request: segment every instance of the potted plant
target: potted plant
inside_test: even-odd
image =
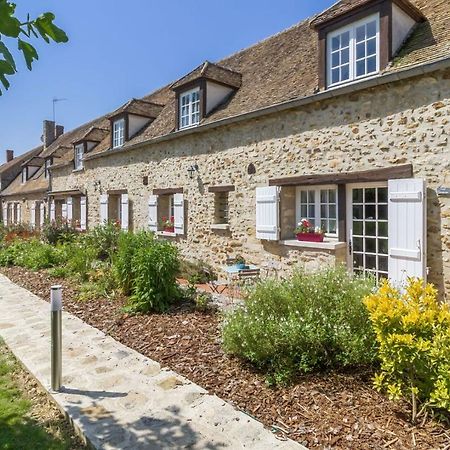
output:
[[[173,233],[174,233],[174,218],[172,215],[170,218],[164,217],[162,217],[161,225],[164,232]]]
[[[302,219],[298,224],[294,231],[296,236],[297,240],[301,241],[318,242],[323,242],[324,238],[324,234],[323,230],[319,227],[314,228],[308,219]]]
[[[237,255],[235,259],[235,265],[237,269],[241,270],[246,268],[246,262],[244,257],[240,255]]]

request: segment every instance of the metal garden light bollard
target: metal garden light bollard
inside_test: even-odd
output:
[[[62,375],[62,288],[59,284],[51,287],[51,299],[50,303],[51,315],[51,389],[54,391],[59,391],[61,387]]]

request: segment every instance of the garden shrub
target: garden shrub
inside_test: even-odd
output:
[[[133,273],[132,290],[132,295],[129,300],[129,309],[138,312],[147,312],[151,311],[161,312],[167,310],[170,304],[179,297],[179,292],[176,280],[176,276],[179,270],[179,264],[178,251],[175,245],[166,241],[152,240],[149,246],[139,246],[134,253],[132,260]]]
[[[198,283],[204,284],[209,281],[217,279],[217,275],[215,274],[214,270],[210,265],[203,261],[182,259],[180,262],[180,268],[178,276],[187,280],[191,279],[192,277],[196,277]]]
[[[425,285],[420,279],[410,279],[403,293],[393,287],[385,280],[377,292],[366,297],[365,302],[367,306],[379,346],[379,354],[381,361],[381,369],[375,377],[375,387],[381,391],[386,391],[391,399],[409,398],[412,405],[412,420],[416,420],[419,403],[425,406],[450,411],[450,305],[438,303],[436,290],[431,284]]]
[[[50,222],[46,221],[41,232],[42,238],[47,243],[52,245],[68,243],[73,242],[76,238],[79,232],[72,227],[66,222],[58,221],[54,221]]]
[[[368,311],[361,300],[374,289],[374,280],[365,278],[351,277],[344,268],[326,270],[315,274],[295,273],[290,279],[282,281],[267,280],[258,284],[248,293],[244,306],[230,313],[226,316],[223,328],[223,344],[226,351],[248,360],[268,373],[268,381],[276,383],[288,382],[295,374],[334,368],[340,369],[353,366],[371,364],[375,358],[375,337],[368,318]]]
[[[134,277],[133,264],[133,259],[136,252],[139,248],[149,248],[153,243],[154,236],[153,233],[142,231],[137,233],[121,232],[118,238],[117,250],[113,257],[113,265],[118,284],[125,295],[131,295]]]
[[[69,253],[66,268],[69,274],[70,274],[81,281],[85,281],[88,279],[90,271],[93,269],[93,265],[97,256],[97,249],[90,245],[88,245],[85,238],[82,238],[71,244],[66,249]]]
[[[102,260],[111,260],[117,249],[118,240],[121,233],[120,227],[115,223],[109,223],[107,224],[97,226],[90,230],[86,235],[86,245],[95,249],[97,253],[96,258]]]

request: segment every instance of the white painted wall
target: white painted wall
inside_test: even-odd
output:
[[[32,166],[28,166],[28,179],[30,179],[39,169],[39,167]]]
[[[130,114],[129,117],[129,134],[130,138],[131,138],[146,125],[150,122],[151,119],[144,117],[139,116]]]
[[[413,19],[400,8],[397,5],[393,4],[393,21],[392,28],[393,32],[392,37],[392,45],[394,56],[401,46],[416,23]]]
[[[206,115],[226,99],[233,91],[233,89],[207,80],[207,88]]]

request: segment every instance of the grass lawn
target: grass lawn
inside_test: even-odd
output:
[[[74,434],[69,425],[55,405],[51,402],[43,390],[35,381],[19,364],[11,353],[0,339],[0,449],[28,450],[79,449],[85,448]]]

